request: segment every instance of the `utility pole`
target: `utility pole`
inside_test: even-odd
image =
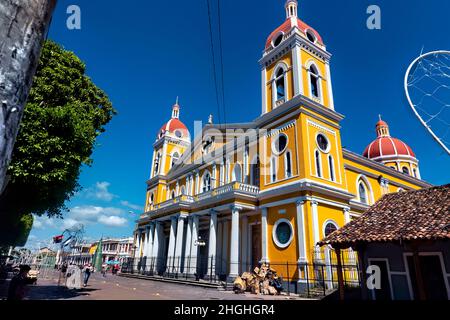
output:
[[[9,164],[24,108],[38,63],[43,40],[46,35],[57,0],[1,0],[0,5],[0,195],[4,190],[7,183],[6,171]]]

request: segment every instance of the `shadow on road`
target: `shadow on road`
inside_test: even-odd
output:
[[[33,286],[29,288],[29,292],[26,299],[39,300],[49,300],[66,299],[70,299],[75,298],[81,296],[89,296],[91,292],[98,290],[93,288],[72,289],[68,289],[65,287],[61,287],[49,285],[47,286],[45,285],[41,286]]]

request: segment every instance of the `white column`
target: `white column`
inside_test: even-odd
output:
[[[266,86],[267,78],[266,68],[264,67],[261,72],[261,85],[262,103],[262,114],[268,113],[267,112],[267,90]]]
[[[150,222],[148,233],[149,238],[148,242],[147,255],[147,262],[146,262],[149,267],[152,265],[152,259],[153,247],[155,230],[155,226],[153,222]],[[122,251],[122,250],[123,249],[119,250]]]
[[[248,262],[248,244],[247,240],[248,230],[248,219],[247,215],[242,217],[241,236],[241,272],[247,271],[248,267],[249,269]]]
[[[219,180],[217,176],[217,171],[216,164],[214,164],[212,170],[212,177],[213,181],[212,188],[214,189],[218,187],[218,180]]]
[[[329,106],[333,111],[334,109],[334,101],[332,85],[331,74],[329,62],[326,62],[326,73],[328,89]]]
[[[222,269],[222,249],[223,243],[222,245],[223,237],[223,222],[219,222],[218,220],[217,227],[217,237],[216,256],[217,256],[216,263],[216,270],[219,275],[223,270]]]
[[[177,221],[177,217],[172,215],[171,220],[170,233],[169,238],[169,242],[167,258],[167,269],[171,271],[174,265],[174,260],[173,262],[175,251],[176,233]]]
[[[187,217],[186,215],[180,214],[178,218],[176,241],[174,260],[176,269],[178,273],[181,272],[182,251],[183,246],[184,228],[184,222]]]
[[[305,216],[304,212],[305,202],[303,201],[300,201],[296,202],[297,224],[298,249],[298,262],[303,264],[307,262],[307,246],[305,237],[306,235]]]
[[[153,244],[152,249],[152,261],[154,268],[153,266],[154,271],[158,271],[158,266],[160,265],[161,261],[160,262],[161,257],[159,257],[159,249],[160,243],[162,240],[162,231],[163,233],[161,222],[157,221],[156,220],[154,224],[155,227],[155,231]]]
[[[207,273],[211,275],[211,269],[213,273],[215,272],[217,257],[216,247],[217,245],[217,212],[213,210],[211,210],[210,215],[209,233],[209,237],[208,244],[209,244],[208,251],[208,269]]]
[[[318,222],[318,202],[313,200],[311,203],[312,220],[313,228],[313,239],[314,243],[313,245],[315,254],[314,255],[316,260],[321,261],[321,257],[319,249],[316,245],[320,240],[320,236]]]
[[[231,207],[232,215],[231,233],[230,256],[230,271],[229,276],[234,278],[239,275],[239,218],[239,212],[240,208],[234,205]]]
[[[221,252],[222,262],[222,271],[225,275],[227,272],[228,253],[229,241],[229,221],[223,221],[222,226],[222,248]]]
[[[347,207],[343,209],[344,215],[344,220],[345,224],[349,223],[350,221],[350,208]]]
[[[267,231],[267,219],[268,209],[266,208],[262,208],[261,211],[261,242],[262,247],[261,248],[262,254],[261,263],[269,263],[268,250],[268,238]]]
[[[191,258],[192,235],[193,224],[193,220],[192,217],[188,217],[187,220],[187,231],[185,243],[185,253],[183,273],[187,273],[189,272],[188,267],[189,269],[189,262]]]
[[[196,172],[195,175],[195,194],[199,194],[200,190],[199,185],[200,187],[200,181],[199,172]]]
[[[300,94],[304,95],[303,88],[302,66],[301,59],[301,50],[299,46],[295,46],[293,50],[292,49],[293,61],[293,70],[294,94],[292,95],[296,96]]]
[[[193,274],[197,272],[197,265],[198,245],[197,247],[196,242],[198,239],[199,221],[199,217],[195,214],[192,218],[192,228],[191,249],[191,258],[189,264],[189,274]]]

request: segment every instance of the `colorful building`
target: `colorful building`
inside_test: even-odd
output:
[[[297,1],[290,0],[285,4],[286,20],[268,36],[260,62],[262,98],[260,116],[246,123],[214,124],[211,117],[198,136],[192,140],[188,129],[180,120],[180,107],[178,102],[173,106],[171,119],[161,127],[154,144],[150,178],[147,182],[146,209],[138,221],[134,235],[136,248],[135,255],[141,262],[138,268],[149,268],[163,274],[169,270],[187,274],[208,275],[212,269],[214,274],[232,277],[263,262],[276,263],[293,262],[290,273],[300,281],[307,276],[305,267],[312,262],[327,262],[327,252],[319,250],[316,245],[320,239],[349,222],[367,209],[384,194],[430,187],[429,183],[421,180],[418,161],[410,147],[400,140],[391,137],[387,123],[381,120],[376,125],[377,137],[367,148],[363,155],[342,148],[340,129],[344,116],[335,110],[330,63],[331,56],[318,32],[299,19]]]

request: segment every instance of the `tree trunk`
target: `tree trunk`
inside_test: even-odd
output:
[[[2,193],[7,183],[6,173],[11,157],[23,111],[38,63],[41,47],[50,23],[51,17],[56,4],[56,0],[0,0],[0,7],[0,194]]]

